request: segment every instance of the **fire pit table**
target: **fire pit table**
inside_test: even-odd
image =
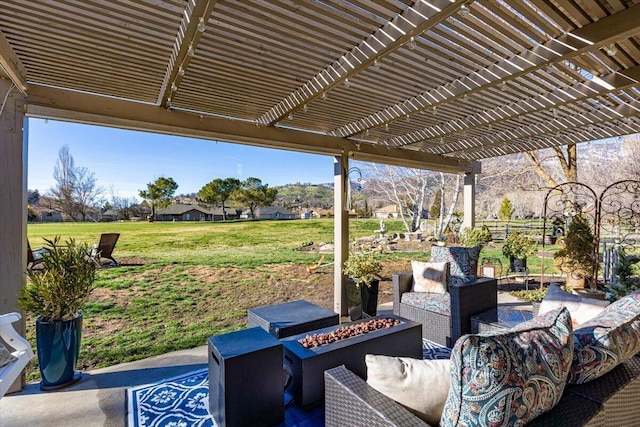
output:
[[[420,323],[415,322],[392,315],[386,315],[365,319],[348,324],[339,325],[316,330],[310,333],[288,337],[280,340],[284,347],[284,356],[285,370],[291,375],[292,379],[286,390],[294,396],[298,404],[307,408],[321,402],[324,396],[324,371],[343,364],[351,371],[365,379],[366,374],[365,355],[370,354],[422,358],[422,327]],[[350,337],[342,340],[312,348],[305,348],[299,341],[311,334],[319,334],[330,333],[336,329],[350,325],[368,322],[382,318],[397,319],[399,323],[388,328],[379,329],[360,335]]]
[[[303,300],[300,300],[281,304],[251,309],[248,310],[248,328],[252,327],[259,326],[278,339],[283,338],[301,333],[339,324],[339,315],[332,311],[323,308]]]

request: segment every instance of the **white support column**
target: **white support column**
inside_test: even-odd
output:
[[[20,311],[17,302],[18,291],[24,285],[25,281],[27,234],[27,215],[26,211],[27,199],[27,122],[24,118],[24,96],[14,87],[7,98],[0,117],[0,270],[0,314],[16,311]],[[11,87],[11,82],[0,78],[0,104]],[[8,392],[20,390],[24,384],[24,375],[14,385]],[[24,336],[25,332],[24,316],[19,325],[14,325],[17,331]]]
[[[463,194],[464,214],[462,228],[473,228],[475,225],[475,180],[476,174],[473,172],[469,172],[464,174],[464,190]]]
[[[348,212],[346,208],[348,177],[348,157],[344,155],[334,157],[334,262],[334,311],[342,316],[345,311],[347,306],[343,307],[343,303],[346,296],[343,295],[343,290],[344,276],[342,272],[344,261],[348,258],[349,240],[349,235]]]

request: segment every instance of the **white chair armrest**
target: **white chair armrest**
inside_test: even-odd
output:
[[[32,349],[28,341],[24,338],[13,328],[12,323],[21,320],[20,314],[16,312],[0,315],[0,336],[10,348],[15,350],[11,352],[16,358],[16,360],[0,368],[0,399],[4,395],[19,376],[28,363],[34,356]]]
[[[12,323],[21,320],[21,314],[14,312],[9,314],[0,315],[0,337],[11,347],[18,352],[25,352],[29,355],[29,359],[33,357],[33,352],[28,341],[23,337],[13,328]]]

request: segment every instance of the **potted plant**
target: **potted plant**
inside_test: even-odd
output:
[[[536,253],[537,249],[537,243],[530,236],[514,230],[513,232],[509,233],[505,240],[502,248],[502,252],[505,257],[509,259],[511,272],[517,272],[526,271],[527,264],[526,261],[527,257]]]
[[[60,237],[51,240],[45,239],[47,252],[42,261],[43,269],[27,271],[29,280],[21,290],[18,302],[24,310],[36,316],[36,344],[41,380],[40,388],[44,390],[53,390],[73,384],[80,379],[80,373],[74,370],[79,355],[83,317],[80,311],[92,291],[95,278],[96,266],[91,259],[91,250],[87,244],[80,244],[70,237],[65,243],[60,243]]]
[[[541,287],[537,289],[513,291],[510,294],[524,301],[530,302],[532,305],[532,311],[535,317],[538,315],[541,302],[545,296],[548,290],[548,287]]]
[[[587,287],[594,291],[596,283],[594,279],[597,257],[595,238],[590,225],[584,215],[579,214],[573,217],[566,231],[566,235],[562,241],[562,247],[554,255],[554,259],[560,270],[567,273],[567,279],[566,286],[572,288],[583,288]]]
[[[378,275],[381,271],[382,267],[380,263],[372,253],[361,252],[363,253],[352,254],[345,262],[343,272],[347,277],[345,287],[349,308],[349,315],[351,320],[356,320],[362,317],[362,311],[371,316],[377,315],[377,304],[379,285]]]
[[[466,228],[461,231],[460,236],[460,245],[467,247],[475,247],[479,246],[483,247],[492,240],[492,235],[488,227],[484,226],[480,228]]]

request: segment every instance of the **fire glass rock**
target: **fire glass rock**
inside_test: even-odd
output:
[[[347,326],[337,329],[332,332],[308,335],[297,341],[305,348],[312,348],[357,336],[377,330],[391,327],[400,323],[399,319],[385,318],[376,318],[368,321]]]

